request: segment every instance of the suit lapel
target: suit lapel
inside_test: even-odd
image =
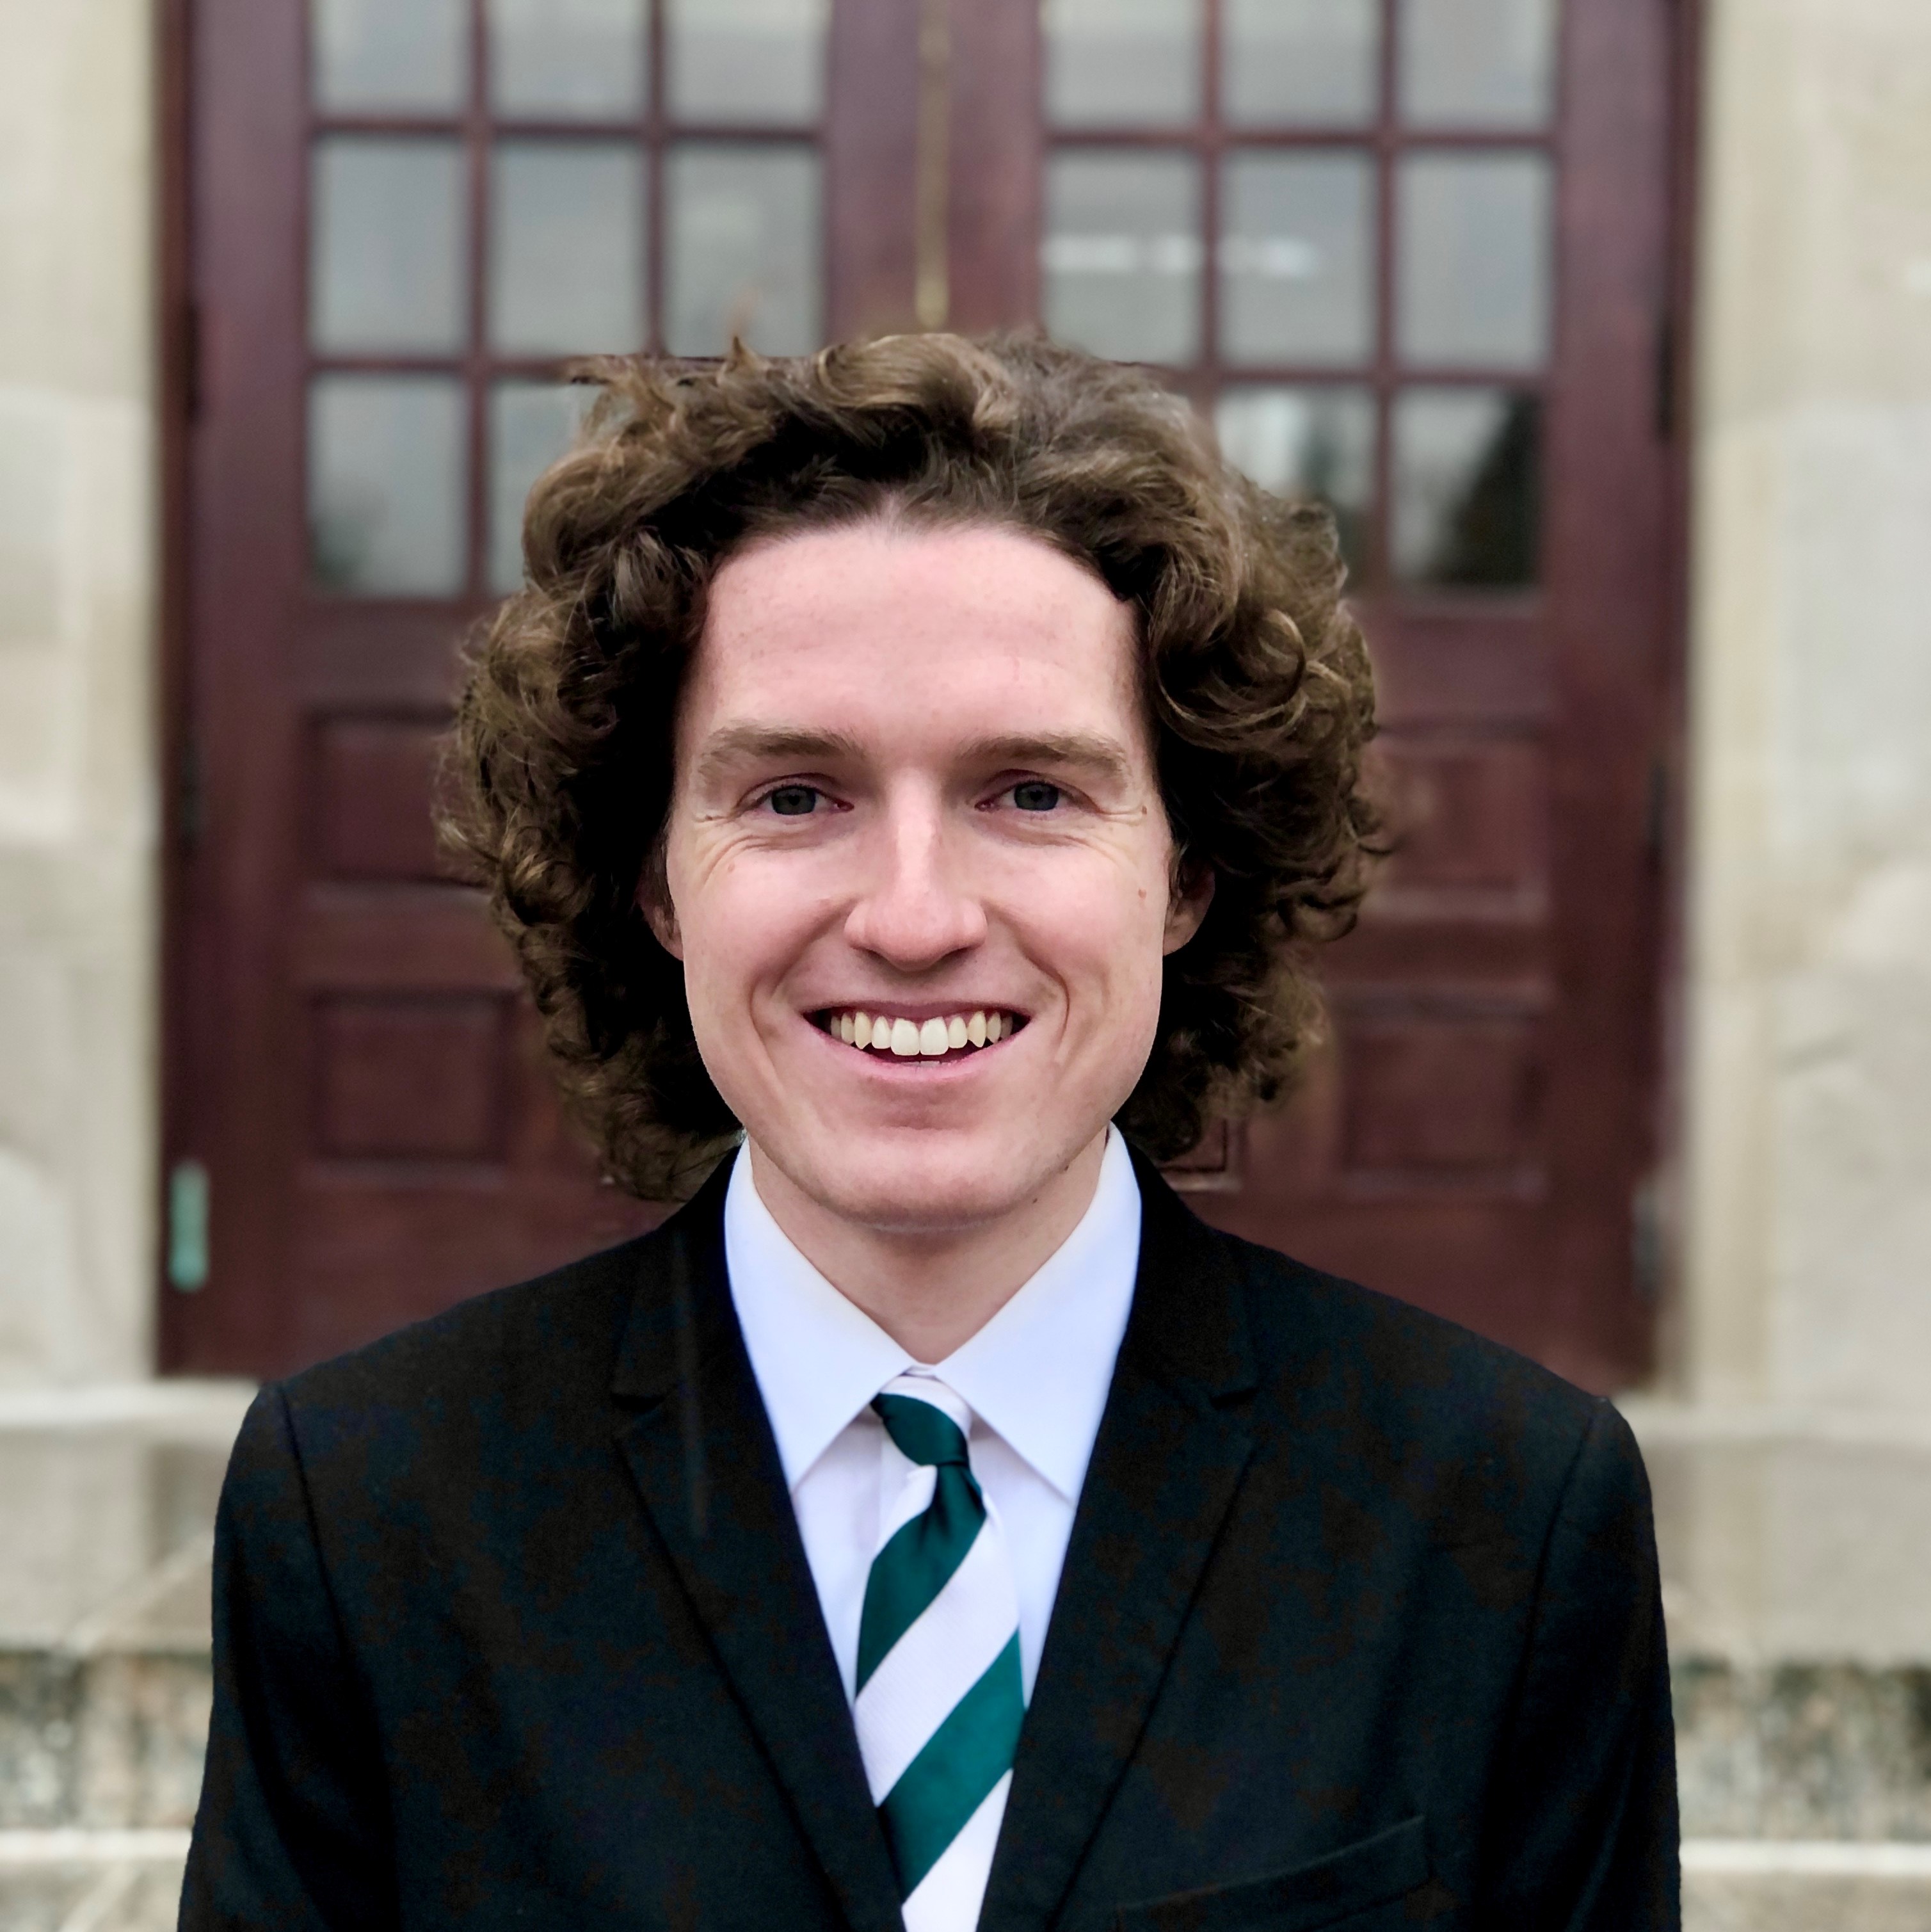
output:
[[[619,1352],[613,1394],[631,1414],[618,1429],[618,1442],[679,1578],[850,1925],[858,1932],[899,1932],[901,1921],[889,1854],[871,1804],[854,1732],[766,1418],[731,1305],[724,1263],[721,1222],[727,1165],[652,1244],[652,1275],[639,1288]]]
[[[1255,1384],[1241,1292],[1225,1247],[1186,1209],[1150,1165],[1135,1156],[1144,1202],[1142,1249],[1133,1308],[1077,1514],[1031,1705],[1021,1738],[1011,1794],[980,1924],[982,1932],[1035,1932],[1057,1912],[1142,1732],[1198,1586],[1252,1450],[1246,1400]]]

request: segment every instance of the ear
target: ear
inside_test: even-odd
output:
[[[1170,896],[1163,942],[1163,955],[1170,955],[1180,950],[1195,936],[1206,915],[1214,895],[1216,878],[1212,866],[1205,863],[1190,864],[1183,860],[1177,863],[1174,883]]]
[[[679,931],[673,904],[670,896],[660,847],[646,863],[637,890],[636,901],[655,937],[667,953],[680,962],[683,959]]]

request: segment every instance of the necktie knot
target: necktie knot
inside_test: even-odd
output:
[[[956,1396],[929,1378],[899,1376],[874,1400],[872,1406],[897,1448],[912,1462],[927,1467],[953,1466],[970,1469],[967,1430],[970,1414]],[[964,1414],[958,1418],[950,1412],[955,1404]]]

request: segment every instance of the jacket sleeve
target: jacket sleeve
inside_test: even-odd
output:
[[[1671,1694],[1649,1488],[1639,1453],[1627,1424],[1606,1402],[1600,1405],[1571,1468],[1544,1550],[1530,1640],[1498,1765],[1495,1798],[1482,1849],[1477,1924],[1522,1932],[1675,1932],[1680,1924],[1679,1837]]]
[[[388,1928],[397,1923],[388,1798],[376,1724],[346,1645],[318,1546],[308,1492],[285,1397],[273,1385],[262,1390],[245,1419],[227,1471],[217,1517],[213,1590],[214,1690],[208,1758],[187,1870],[179,1924],[184,1932],[275,1928],[275,1932]]]

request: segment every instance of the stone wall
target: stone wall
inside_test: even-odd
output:
[[[1680,1365],[1684,1392],[1699,1401],[1922,1415],[1931,1400],[1931,9],[1921,0],[1711,0],[1708,12],[1692,676],[1694,811],[1685,1294]]]
[[[153,272],[154,194],[151,0],[0,0],[0,1383],[57,1383],[132,1377],[151,1372],[156,948],[154,902]]]

